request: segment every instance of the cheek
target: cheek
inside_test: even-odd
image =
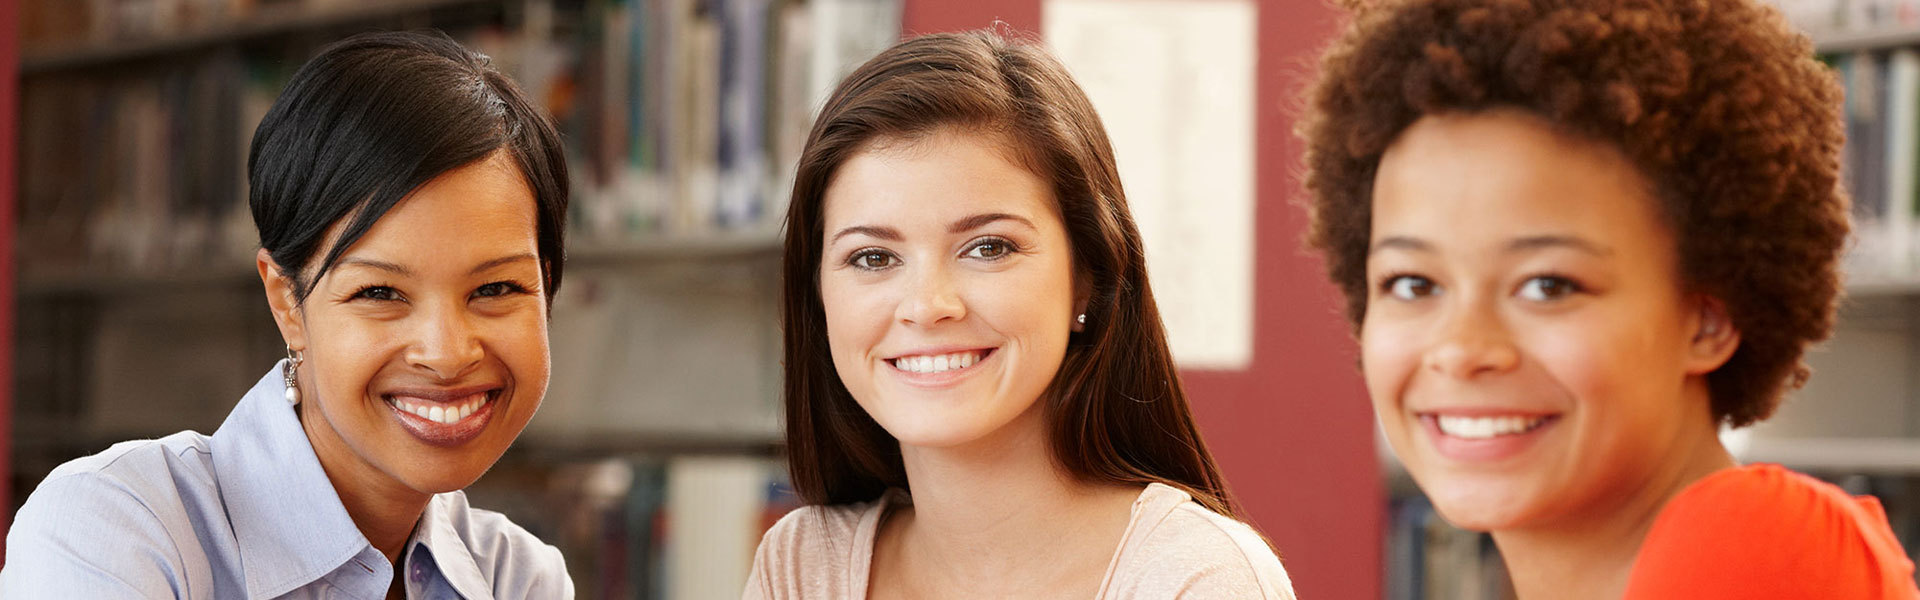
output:
[[[302,370],[316,379],[311,383],[323,387],[323,398],[358,397],[384,364],[406,346],[403,338],[390,323],[357,316],[348,311],[311,306],[307,311],[305,323],[309,345],[305,352],[305,358],[310,367]]]
[[[1622,404],[1653,400],[1654,390],[1666,379],[1678,382],[1677,363],[1670,348],[1649,334],[1645,319],[1616,318],[1605,313],[1596,312],[1582,317],[1540,323],[1522,330],[1528,332],[1519,342],[1527,356],[1538,364],[1579,406],[1575,409],[1585,411],[1616,412],[1636,409]]]
[[[844,371],[870,352],[883,336],[894,314],[892,307],[886,305],[884,286],[863,285],[829,274],[821,279],[820,292],[830,350],[835,360],[836,367]]]
[[[500,320],[488,335],[494,341],[489,350],[503,362],[521,387],[544,390],[550,378],[551,366],[551,355],[548,323],[542,306],[539,310],[521,312]]]
[[[1407,322],[1370,316],[1363,324],[1360,336],[1362,370],[1364,379],[1377,410],[1384,414],[1394,411],[1399,404],[1398,399],[1404,392],[1405,385],[1421,364],[1421,341],[1417,329]]]

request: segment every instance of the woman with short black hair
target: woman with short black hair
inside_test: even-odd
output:
[[[249,163],[250,203],[262,241],[255,263],[289,356],[247,392],[225,423],[210,437],[190,430],[155,440],[125,442],[56,468],[29,497],[10,531],[0,593],[6,597],[177,598],[362,597],[568,598],[573,589],[560,554],[499,514],[470,508],[460,490],[483,475],[521,432],[543,399],[549,374],[548,313],[562,273],[568,182],[559,138],[549,119],[485,59],[438,33],[378,33],[356,36],[330,46],[298,71],[256,131]]]

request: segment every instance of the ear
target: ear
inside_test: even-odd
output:
[[[292,279],[282,274],[266,249],[262,248],[256,254],[256,267],[263,284],[272,315],[285,343],[292,349],[298,351],[307,349],[307,342],[304,327],[304,318]]]
[[[1717,369],[1726,363],[1738,348],[1741,336],[1727,312],[1724,302],[1710,296],[1700,295],[1694,303],[1695,309],[1689,321],[1693,332],[1686,355],[1686,372],[1691,375],[1703,375]]]
[[[1093,291],[1092,276],[1083,269],[1075,269],[1073,280],[1074,295],[1072,316],[1074,320],[1070,326],[1072,332],[1083,332],[1087,326],[1078,318],[1087,313]],[[1091,321],[1095,318],[1088,314],[1085,321]]]

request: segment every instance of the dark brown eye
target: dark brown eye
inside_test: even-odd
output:
[[[968,249],[965,255],[971,257],[992,260],[998,259],[1016,251],[1009,241],[993,238],[989,238],[976,243]]]
[[[1581,286],[1569,279],[1558,276],[1538,276],[1527,280],[1522,284],[1520,295],[1524,298],[1531,300],[1541,301],[1556,300],[1583,291]]]
[[[1402,275],[1392,277],[1385,281],[1382,287],[1387,294],[1401,300],[1416,300],[1430,296],[1438,292],[1438,286],[1429,279],[1420,276],[1410,275]]]
[[[881,270],[893,266],[894,258],[891,254],[880,250],[865,250],[855,254],[850,262],[857,267],[869,270]]]
[[[526,292],[525,288],[514,283],[502,281],[487,284],[480,287],[472,294],[476,297],[497,297],[517,293]]]
[[[396,289],[386,286],[368,286],[355,293],[354,297],[380,301],[396,301],[401,299]]]

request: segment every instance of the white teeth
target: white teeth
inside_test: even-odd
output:
[[[903,371],[915,373],[938,373],[966,368],[977,362],[981,358],[979,351],[970,351],[933,356],[919,356],[901,357],[892,361],[896,368]]]
[[[488,397],[486,394],[477,394],[471,398],[456,405],[451,405],[415,400],[403,397],[392,397],[390,401],[395,407],[424,419],[443,424],[451,424],[456,423],[470,416],[486,403]]]
[[[1523,433],[1531,430],[1548,420],[1547,416],[1533,417],[1511,416],[1486,417],[1447,416],[1437,416],[1437,424],[1442,433],[1449,436],[1466,439],[1486,439],[1504,435]]]

